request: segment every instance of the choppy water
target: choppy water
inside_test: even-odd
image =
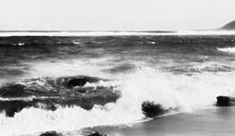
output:
[[[216,100],[216,96],[221,95],[230,95],[235,93],[235,36],[231,35],[196,35],[192,36],[186,35],[127,35],[123,36],[119,35],[113,36],[61,36],[57,37],[53,36],[20,36],[10,37],[6,36],[0,37],[0,83],[2,87],[0,89],[0,109],[2,112],[0,115],[0,134],[8,136],[17,135],[37,135],[42,132],[53,130],[60,132],[72,132],[83,128],[104,125],[113,125],[130,123],[142,121],[145,118],[141,110],[141,104],[145,101],[153,101],[157,104],[161,104],[166,109],[172,109],[174,113],[185,112],[193,112],[196,110],[212,107]],[[91,82],[82,87],[72,88],[65,84],[72,79],[82,78],[78,75],[88,76],[95,80],[95,82]],[[6,112],[14,110],[14,113]],[[89,94],[84,96],[84,92]]]

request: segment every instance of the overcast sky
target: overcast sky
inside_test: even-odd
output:
[[[219,27],[235,19],[235,0],[0,0],[0,30],[177,30],[200,29],[207,29]]]

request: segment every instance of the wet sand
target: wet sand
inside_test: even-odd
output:
[[[133,126],[103,127],[99,127],[94,129],[108,135],[115,136],[231,136],[235,134],[235,128],[234,130],[235,120],[235,107],[225,107],[221,108],[217,107],[215,108],[197,111],[193,113],[184,113],[173,115],[163,117],[146,122],[134,124]]]

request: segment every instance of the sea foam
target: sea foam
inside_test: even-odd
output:
[[[49,32],[51,31],[46,32],[28,31],[30,32],[25,31],[7,32],[8,31],[2,32],[0,32],[0,36],[2,37],[17,36],[59,36],[57,37],[64,36],[62,37],[67,36],[71,37],[76,36],[82,37],[85,36],[161,36],[161,35],[165,36],[170,35],[170,36],[181,35],[235,35],[235,31],[211,30],[192,31],[188,30],[182,30],[178,31],[171,31],[173,32],[165,31],[160,32],[150,31],[55,31]]]
[[[223,73],[219,74],[209,73],[201,73],[190,76],[184,75],[177,75],[170,73],[166,73],[147,67],[140,67],[134,72],[121,77],[110,83],[118,86],[121,91],[122,95],[116,103],[111,103],[101,106],[96,105],[93,109],[88,111],[76,106],[60,108],[54,111],[49,111],[41,109],[31,108],[25,108],[20,112],[15,114],[14,118],[9,118],[0,113],[0,134],[6,136],[31,134],[53,130],[61,132],[62,131],[69,131],[78,130],[83,128],[104,125],[112,125],[127,124],[142,121],[144,121],[144,116],[141,110],[141,104],[145,101],[152,101],[157,104],[161,104],[166,109],[170,108],[179,112],[187,112],[192,113],[199,109],[212,107],[216,100],[216,96],[221,95],[227,95],[235,92],[234,90],[235,86],[233,82],[235,79],[235,73]]]
[[[235,47],[229,47],[225,48],[217,48],[219,51],[231,53],[235,53]]]

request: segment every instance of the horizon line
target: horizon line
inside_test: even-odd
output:
[[[155,33],[153,32],[158,33],[170,33],[182,31],[217,31],[222,29],[217,28],[219,29],[202,29],[186,30],[0,30],[0,34],[2,32],[146,32]]]

